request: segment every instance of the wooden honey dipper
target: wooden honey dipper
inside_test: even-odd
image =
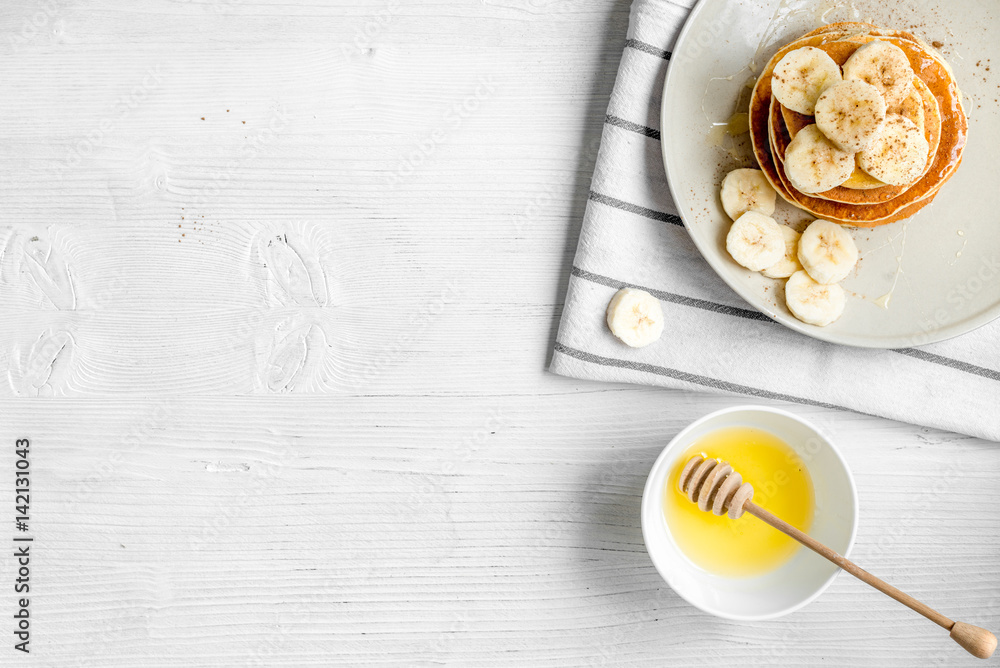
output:
[[[981,659],[990,659],[997,646],[997,638],[988,630],[961,622],[954,621],[859,567],[849,560],[753,502],[753,488],[726,462],[695,455],[686,463],[680,475],[678,485],[681,491],[703,511],[711,511],[717,515],[727,514],[731,519],[737,519],[747,512],[794,539],[854,576],[929,619],[950,632],[950,637],[970,653]]]

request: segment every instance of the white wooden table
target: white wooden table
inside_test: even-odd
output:
[[[927,621],[845,576],[808,608],[778,621],[748,624],[719,621],[689,607],[662,583],[644,551],[638,521],[640,487],[657,451],[688,421],[739,399],[570,381],[546,373],[604,114],[628,23],[628,0],[336,1],[252,0],[14,0],[0,4],[0,365],[0,481],[0,665],[11,666],[645,665],[964,665],[974,662]],[[957,619],[1000,628],[1000,452],[995,444],[857,415],[792,407],[833,433],[857,475],[862,511],[855,560]],[[30,656],[14,651],[14,536],[32,536]],[[14,439],[31,439],[30,532],[14,529]],[[959,460],[968,476],[953,488],[934,487],[935,476]]]

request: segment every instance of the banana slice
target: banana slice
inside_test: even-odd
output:
[[[642,290],[631,288],[623,288],[616,293],[608,304],[606,315],[608,327],[615,336],[631,347],[643,347],[652,343],[659,339],[664,329],[664,318],[660,303],[654,296]]]
[[[859,80],[873,85],[883,94],[887,108],[901,105],[912,89],[914,73],[906,53],[900,48],[892,43],[880,40],[874,40],[857,49],[843,65],[843,79],[848,80]]]
[[[908,184],[918,178],[923,172],[928,160],[929,145],[924,134],[917,125],[905,117],[893,114],[888,115],[881,131],[867,148],[858,154],[858,165],[868,174],[885,183],[900,186]]]
[[[798,245],[798,258],[805,270],[814,281],[821,284],[832,284],[843,280],[856,265],[858,258],[858,250],[850,233],[843,226],[821,219],[812,222],[801,235]]]
[[[792,228],[785,225],[779,225],[785,244],[785,256],[775,264],[760,271],[764,276],[770,278],[786,278],[803,268],[797,257],[800,234]]]
[[[771,82],[773,95],[784,106],[806,115],[812,115],[818,98],[826,89],[842,80],[841,68],[824,50],[811,46],[807,46],[789,52],[774,66]]]
[[[742,266],[753,271],[759,271],[775,264],[783,258],[785,253],[785,241],[779,225],[771,218],[755,211],[749,211],[738,218],[731,227],[727,236],[726,247],[733,259]]]
[[[755,169],[736,169],[727,174],[722,184],[721,191],[721,198],[724,209],[731,219],[735,220],[748,211],[754,210],[769,217],[775,211],[776,192],[767,180],[762,171]]]
[[[815,108],[815,121],[818,128],[836,147],[844,151],[856,152],[865,149],[881,129],[886,117],[886,103],[880,91],[869,83],[849,79],[827,89],[818,99]]]
[[[846,182],[854,172],[855,164],[854,153],[837,148],[830,140],[826,138],[816,125],[812,123],[798,132],[786,148],[784,158],[784,171],[793,188],[803,193],[810,194],[820,193],[829,190]]]
[[[916,79],[913,88],[910,94],[905,98],[901,104],[896,106],[887,108],[887,114],[898,114],[914,122],[923,133],[925,129],[923,97],[917,87]]]
[[[815,282],[806,271],[798,271],[789,278],[785,285],[785,298],[786,304],[794,316],[805,323],[823,327],[837,320],[843,313],[846,302],[846,296],[844,290],[837,284],[826,285]]]

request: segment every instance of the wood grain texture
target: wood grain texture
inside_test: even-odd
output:
[[[625,36],[629,2],[540,0],[404,2],[42,1],[0,5],[0,411],[0,466],[10,471],[14,437],[32,438],[34,546],[32,656],[13,653],[9,639],[14,561],[5,547],[0,560],[0,664],[7,666],[651,665],[951,665],[968,659],[921,618],[844,576],[817,602],[783,620],[748,624],[715,620],[684,603],[663,584],[646,555],[639,530],[639,494],[655,455],[685,423],[739,399],[582,382],[545,374],[607,103]],[[863,516],[853,560],[948,615],[995,630],[1000,626],[1000,464],[994,444],[863,416],[793,407],[834,436],[856,474]]]

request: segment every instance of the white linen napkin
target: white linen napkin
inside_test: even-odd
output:
[[[550,370],[555,373],[585,379],[636,383],[691,390],[705,390],[845,409],[996,440],[1000,439],[1000,321],[954,339],[922,347],[892,350],[868,350],[825,343],[791,331],[751,308],[720,279],[698,253],[681,222],[669,193],[661,157],[659,113],[663,82],[674,41],[690,9],[691,1],[637,0],[632,6],[629,32],[611,99]],[[604,311],[613,294],[622,287],[639,287],[660,298],[667,324],[661,340],[640,350],[626,347],[609,332]]]

